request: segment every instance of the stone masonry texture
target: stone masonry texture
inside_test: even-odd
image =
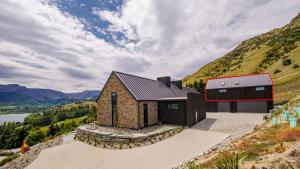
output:
[[[114,73],[113,73],[108,80],[102,91],[101,95],[97,101],[97,120],[98,124],[111,126],[112,124],[112,116],[111,93],[113,92],[117,92],[117,121],[116,123],[117,127],[120,127],[137,129],[139,128],[138,123],[138,103],[131,94],[122,83]]]
[[[146,104],[148,105],[148,125],[152,125],[157,123],[158,121],[158,106],[156,101],[142,101],[144,102],[139,102],[139,107],[140,119],[140,123],[141,127],[144,127],[144,118],[143,105]]]

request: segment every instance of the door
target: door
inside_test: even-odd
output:
[[[144,126],[148,126],[148,104],[143,104],[144,120]]]
[[[112,112],[112,127],[117,127],[117,94],[116,92],[112,92],[111,95]]]
[[[238,102],[237,105],[237,112],[247,112],[262,113],[266,113],[268,112],[267,101],[244,101],[242,102]]]
[[[230,112],[230,103],[228,102],[218,102],[218,112]]]

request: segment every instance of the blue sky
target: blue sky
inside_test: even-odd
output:
[[[123,40],[128,40],[125,35],[121,32],[112,32],[108,30],[109,26],[111,25],[109,21],[104,20],[93,13],[95,11],[104,10],[109,11],[113,11],[117,12],[121,10],[123,4],[123,0],[88,0],[90,1],[82,0],[57,0],[52,2],[54,6],[55,5],[63,12],[65,12],[77,18],[85,25],[85,29],[90,32],[93,33],[96,37],[104,40],[108,43],[110,43],[119,46],[118,42],[116,41]]]
[[[14,0],[2,0],[0,4],[0,84],[7,84],[16,83],[30,87],[47,88],[69,92],[80,91],[90,89],[101,89],[112,70],[121,71],[151,78],[155,78],[159,76],[169,75],[174,79],[180,79],[192,73],[202,66],[230,51],[244,40],[286,24],[300,12],[300,0],[224,0],[207,1],[201,0],[125,0],[28,0],[24,1]]]

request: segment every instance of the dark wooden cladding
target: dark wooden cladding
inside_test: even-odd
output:
[[[227,87],[226,92],[222,93],[219,92],[220,89],[212,89],[206,90],[207,100],[239,100],[258,99],[272,99],[272,86],[256,86],[259,87],[263,87],[266,89],[262,91],[256,91],[256,87],[252,87],[234,88],[228,88]]]
[[[190,127],[202,120],[206,118],[206,104],[203,95],[195,93],[188,93],[187,98],[187,100],[172,101],[170,100],[162,101],[158,101],[158,118],[160,122],[168,124],[173,124],[186,126]],[[168,105],[170,104],[176,104],[178,105],[178,109],[169,109]]]
[[[217,106],[218,102],[206,102],[206,108],[207,112],[217,112],[218,110],[217,111],[218,104]]]
[[[188,93],[188,98],[186,102],[187,110],[187,126],[190,127],[197,123],[206,118],[206,108],[204,99],[204,95],[193,93]]]
[[[184,100],[182,101],[158,101],[158,120],[163,123],[170,124],[183,125],[185,126],[187,122],[186,115],[186,101]],[[178,104],[179,106],[179,108],[177,110],[171,109],[168,108],[168,104]]]

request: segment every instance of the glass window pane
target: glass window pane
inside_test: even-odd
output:
[[[256,91],[264,91],[265,89],[265,87],[256,87]]]
[[[228,91],[225,89],[219,89],[219,93],[226,93]]]

